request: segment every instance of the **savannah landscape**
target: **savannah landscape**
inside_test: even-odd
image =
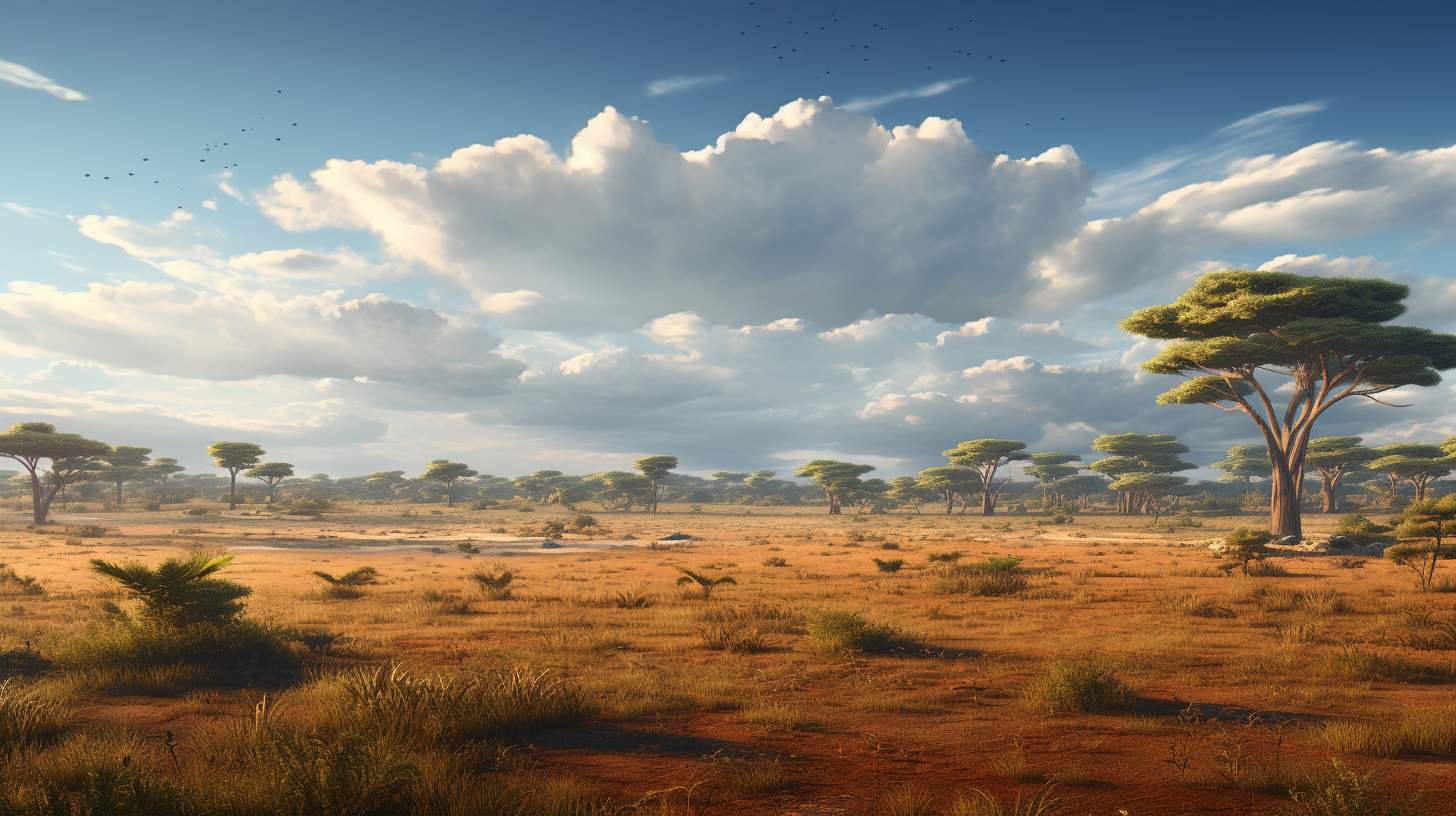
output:
[[[1251,520],[1239,515],[1184,513],[1170,526],[1095,510],[1058,525],[1045,512],[997,516],[913,514],[827,515],[822,507],[662,506],[658,514],[599,512],[545,550],[539,527],[584,516],[561,508],[476,510],[425,505],[342,504],[315,518],[195,502],[154,512],[62,514],[39,530],[12,512],[0,539],[11,574],[35,578],[43,592],[6,592],[0,635],[8,675],[0,708],[5,812],[168,813],[1036,813],[1358,813],[1452,811],[1451,758],[1456,747],[1451,593],[1422,591],[1412,571],[1380,558],[1308,552],[1267,558],[1255,577],[1224,569],[1206,545]],[[242,620],[274,634],[190,659],[163,643],[121,645],[117,620],[137,604],[89,568],[90,559],[161,559],[231,556],[222,577],[252,588]],[[1300,788],[1333,788],[1361,809],[1321,810],[1290,800]],[[375,581],[350,589],[324,581],[367,566]],[[1340,516],[1306,516],[1310,539],[1327,537]],[[707,596],[680,569],[722,582]]]

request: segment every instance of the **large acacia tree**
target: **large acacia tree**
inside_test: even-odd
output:
[[[477,476],[477,472],[464,463],[451,462],[447,459],[437,459],[428,463],[426,471],[421,478],[438,482],[444,487],[447,507],[453,507],[453,487],[458,480]]]
[[[1121,323],[1123,329],[1135,335],[1174,341],[1142,368],[1150,373],[1183,375],[1188,381],[1159,396],[1158,404],[1206,404],[1249,415],[1262,433],[1271,458],[1271,533],[1301,536],[1300,502],[1306,452],[1315,421],[1337,402],[1355,396],[1386,404],[1378,395],[1406,385],[1433,386],[1441,380],[1437,372],[1456,367],[1456,337],[1417,327],[1383,325],[1404,313],[1409,287],[1383,280],[1302,276],[1287,273],[1227,270],[1206,274],[1173,303],[1139,310]],[[1288,387],[1287,403],[1277,407],[1280,387]]]
[[[52,424],[39,422],[13,424],[0,438],[0,456],[19,462],[28,475],[32,492],[33,524],[45,525],[51,501],[68,484],[94,477],[105,466],[102,457],[113,450],[106,443],[73,434],[58,433]],[[40,460],[49,460],[52,467],[47,471],[41,471]]]
[[[876,469],[873,465],[850,463],[833,460],[814,460],[796,468],[795,475],[808,478],[825,491],[829,501],[829,514],[840,514],[842,502],[846,495],[860,487],[863,483],[859,477]]]
[[[1000,490],[1010,479],[1003,480],[999,485],[995,481],[997,471],[1009,462],[1028,459],[1030,454],[1025,453],[1026,444],[1015,440],[993,439],[980,439],[963,442],[953,449],[944,451],[943,455],[949,458],[953,465],[973,468],[979,471],[981,483],[982,515],[989,516],[994,515],[996,503]]]
[[[658,510],[658,504],[662,489],[662,483],[667,477],[670,471],[677,468],[679,464],[678,457],[669,455],[654,455],[637,459],[632,465],[652,482],[652,492],[650,503],[652,513],[656,514]]]
[[[151,448],[134,446],[115,446],[111,451],[101,457],[107,465],[98,472],[98,476],[116,485],[115,508],[120,509],[122,505],[122,492],[124,483],[131,481],[141,475],[150,460]]]
[[[230,480],[229,510],[236,509],[236,477],[240,471],[258,466],[261,456],[265,454],[264,449],[253,443],[220,441],[213,443],[207,450],[208,455],[214,458],[214,466],[226,469],[229,473]]]
[[[1322,512],[1328,514],[1338,512],[1340,503],[1339,488],[1341,480],[1352,472],[1363,472],[1361,468],[1381,456],[1378,451],[1362,446],[1362,437],[1354,436],[1317,438],[1310,440],[1306,449],[1305,465],[1319,473],[1321,480]]]
[[[276,488],[285,479],[292,477],[294,473],[293,464],[283,462],[271,462],[262,464],[247,471],[244,475],[249,478],[257,479],[264,482],[268,487],[268,504],[273,504],[276,499]]]

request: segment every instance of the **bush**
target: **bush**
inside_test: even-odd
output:
[[[928,562],[937,563],[954,564],[966,554],[962,551],[954,550],[956,551],[938,552],[932,552],[927,555]]]
[[[984,572],[961,567],[952,569],[946,576],[936,583],[932,590],[936,594],[961,594],[988,597],[998,597],[1017,593],[1026,589],[1028,584],[1026,577],[1020,574],[1003,572]]]
[[[363,596],[362,587],[378,583],[378,574],[376,568],[366,566],[354,569],[336,578],[331,574],[320,571],[313,571],[313,575],[324,581],[329,585],[325,593],[329,597],[340,599],[355,599]]]
[[[156,502],[149,502],[144,505],[144,511],[156,512],[160,511],[161,507],[160,503]]]
[[[577,515],[567,524],[567,529],[572,532],[582,533],[591,530],[599,529],[600,525],[596,519],[589,515]]]
[[[65,534],[70,537],[81,538],[99,538],[107,535],[107,528],[96,525],[80,525],[78,526],[67,526],[65,529]]]
[[[1345,720],[1330,721],[1320,728],[1319,736],[1334,751],[1386,758],[1408,755],[1456,756],[1456,706],[1447,706],[1442,708],[1404,709],[1397,721],[1385,723],[1373,723]]]
[[[177,628],[151,619],[137,622],[123,621],[95,625],[61,642],[56,650],[55,663],[65,672],[75,672],[96,669],[130,669],[150,667],[195,666],[215,674],[236,673],[245,676],[258,672],[292,674],[299,669],[299,660],[289,645],[293,632],[248,620],[235,620],[220,624],[199,623]]]
[[[293,499],[289,509],[285,512],[291,515],[316,515],[331,508],[332,504],[325,499],[309,498]]]
[[[872,561],[876,564],[877,568],[880,572],[893,574],[901,569],[904,563],[904,559],[896,559],[884,560],[877,558],[872,558]]]
[[[467,541],[463,541],[456,544],[456,549],[460,552],[468,554],[477,554],[480,552],[480,548],[476,545]]]
[[[208,512],[206,508],[198,507],[190,508],[184,511],[185,514],[191,516],[200,516],[204,515]]]
[[[188,558],[168,558],[154,570],[136,561],[127,561],[118,565],[97,558],[90,561],[93,571],[118,582],[142,603],[144,612],[150,618],[171,626],[184,626],[196,623],[220,624],[233,620],[243,609],[240,599],[252,593],[250,588],[236,583],[209,577],[228,566],[233,556],[213,556],[199,552]]]
[[[509,586],[515,577],[514,572],[497,565],[495,570],[488,572],[478,568],[470,577],[480,585],[482,594],[489,600],[508,600],[511,596]]]
[[[46,594],[45,589],[34,576],[21,576],[13,569],[0,562],[0,596],[42,596]]]
[[[828,653],[845,652],[891,653],[915,647],[919,645],[896,627],[883,624],[872,624],[859,612],[824,611],[815,615],[809,622],[808,633],[820,651]]]
[[[1273,535],[1266,531],[1259,531],[1244,527],[1233,529],[1224,539],[1224,549],[1215,557],[1228,557],[1239,567],[1245,576],[1250,575],[1251,564],[1263,560],[1269,553],[1267,546],[1273,539]]]
[[[1089,656],[1084,658],[1055,660],[1049,665],[1045,675],[1029,684],[1024,693],[1029,703],[1050,713],[1067,712],[1090,712],[1127,709],[1136,701],[1136,690],[1116,676],[1117,664],[1106,658]]]
[[[788,563],[785,558],[778,556],[771,556],[763,561],[762,565],[766,567],[787,567]]]
[[[1333,774],[1323,778],[1310,778],[1291,787],[1288,793],[1295,806],[1285,812],[1297,816],[1402,816],[1415,813],[1413,806],[1420,797],[1420,792],[1404,803],[1387,803],[1382,801],[1372,781],[1373,774],[1361,775],[1342,766],[1338,759],[1331,759]]]
[[[491,499],[480,499],[468,505],[468,509],[474,511],[480,511],[493,508],[499,503],[495,500]]]

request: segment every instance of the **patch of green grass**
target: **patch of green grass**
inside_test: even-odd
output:
[[[1024,697],[1030,705],[1050,713],[1111,711],[1129,709],[1137,698],[1137,690],[1116,676],[1118,665],[1109,658],[1089,656],[1084,658],[1060,659],[1051,662],[1042,677],[1031,682],[1024,690]]]
[[[1319,728],[1318,735],[1331,749],[1339,752],[1386,758],[1407,755],[1456,757],[1456,706],[1403,710],[1397,720],[1386,722],[1372,722],[1341,720],[1328,722]]]
[[[871,623],[860,612],[822,611],[811,618],[808,625],[808,634],[818,649],[826,653],[848,652],[891,653],[920,648],[920,644],[897,627],[886,624]]]

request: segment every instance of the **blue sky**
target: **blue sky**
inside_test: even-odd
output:
[[[34,4],[10,6],[0,37],[0,271],[0,423],[47,415],[60,425],[204,466],[207,441],[250,437],[307,472],[362,473],[452,456],[494,473],[615,468],[644,453],[677,452],[688,470],[790,468],[799,456],[873,460],[887,474],[924,468],[961,438],[1012,435],[1042,448],[1083,450],[1094,433],[1150,429],[1184,434],[1206,462],[1249,431],[1236,419],[1150,405],[1160,386],[1133,370],[1152,351],[1114,328],[1129,309],[1172,298],[1199,272],[1230,265],[1393,277],[1415,286],[1411,323],[1451,328],[1456,115],[1449,103],[1454,10],[1438,5],[1105,4],[745,3],[697,4]],[[1329,423],[1379,439],[1456,434],[1445,385],[1401,411],[1349,408]]]

